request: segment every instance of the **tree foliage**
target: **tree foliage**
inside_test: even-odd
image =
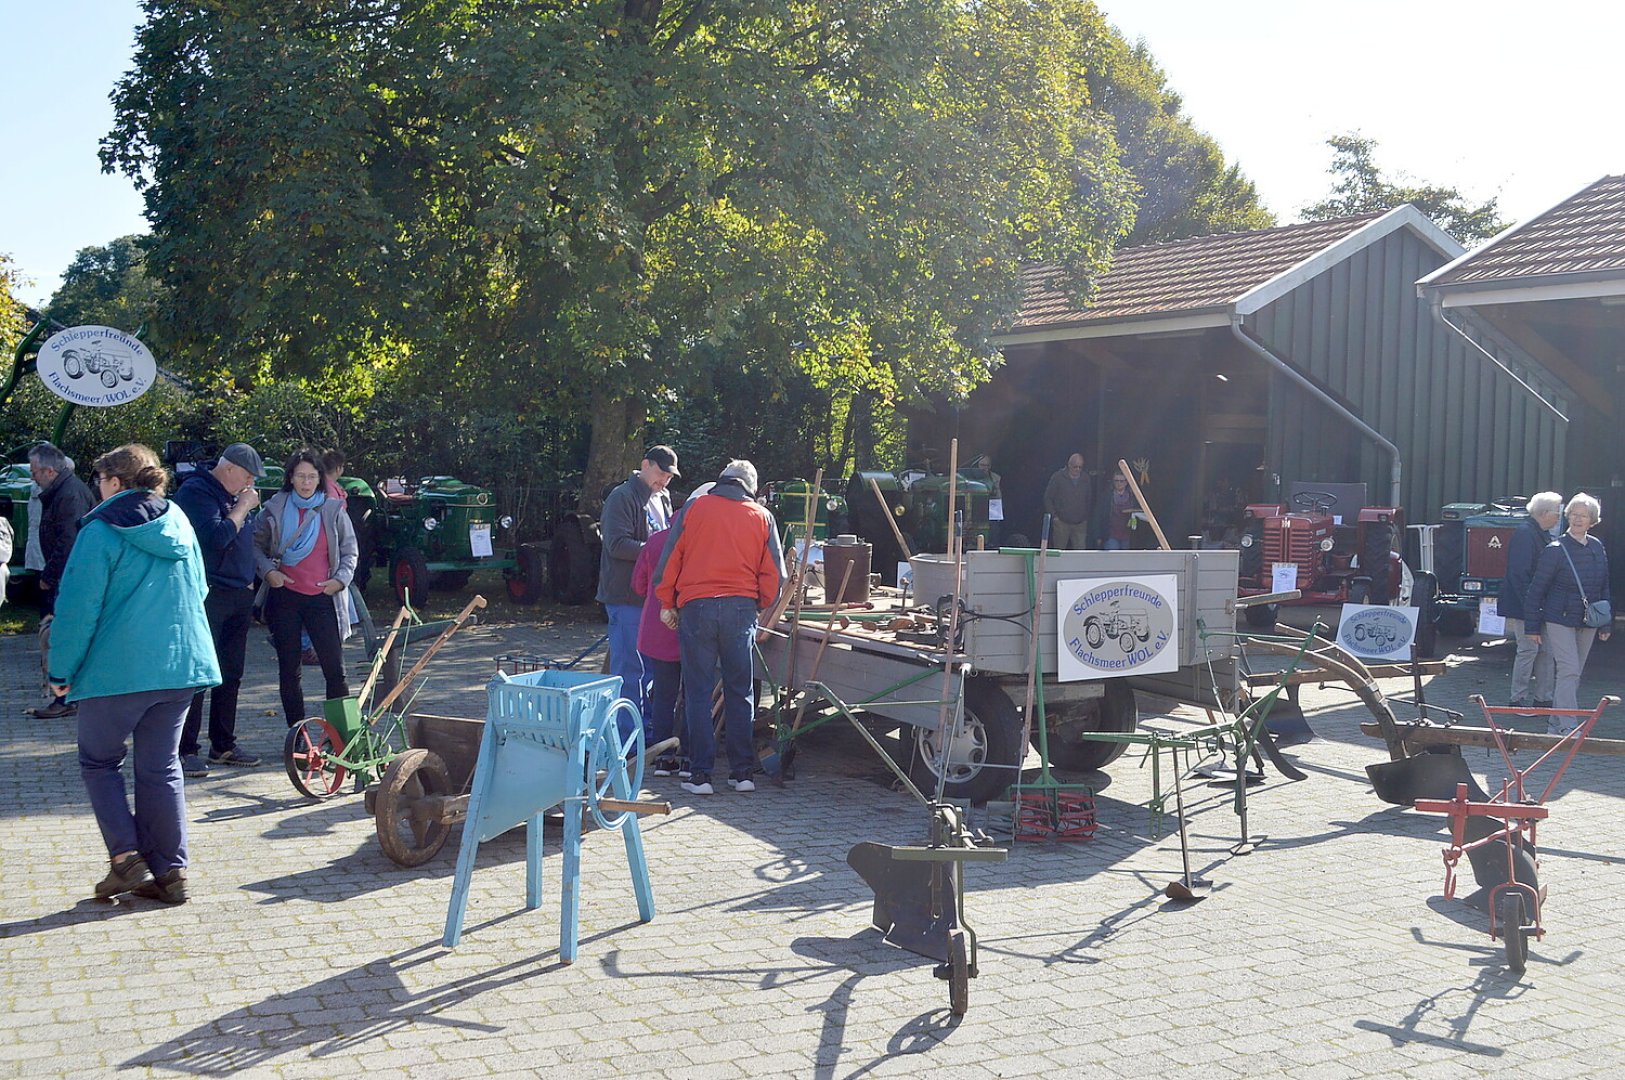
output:
[[[10,255],[0,251],[0,346],[5,349],[8,364],[12,352],[26,331],[28,323],[26,305],[15,296],[15,292],[25,284]]]
[[[1126,245],[1165,242],[1192,236],[1265,228],[1275,224],[1274,216],[1261,206],[1255,185],[1242,174],[1238,165],[1228,164],[1218,143],[1197,129],[1182,112],[1182,99],[1168,87],[1166,77],[1142,40],[1131,45],[1114,31],[1096,38],[1090,50],[1087,74],[1093,100],[1112,117],[1123,166],[1137,183],[1136,220]]]
[[[80,250],[64,273],[62,283],[52,297],[46,310],[48,316],[67,326],[90,324],[111,326],[132,333],[140,332],[142,327],[155,323],[168,302],[163,289],[147,272],[139,235],[116,238],[108,245],[87,247]],[[143,335],[149,346],[157,348],[149,335]]]
[[[1493,237],[1509,224],[1501,219],[1496,197],[1475,206],[1465,198],[1458,188],[1423,184],[1402,184],[1383,175],[1375,160],[1376,141],[1352,131],[1326,140],[1334,152],[1328,172],[1335,180],[1329,197],[1300,211],[1303,220],[1321,220],[1387,210],[1409,202],[1466,246]]]

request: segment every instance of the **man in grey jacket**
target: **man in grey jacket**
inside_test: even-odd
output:
[[[649,447],[637,472],[613,490],[605,500],[601,520],[602,549],[597,600],[604,605],[608,617],[610,674],[622,677],[622,696],[637,704],[641,715],[646,706],[643,665],[637,649],[637,636],[644,598],[632,590],[631,581],[635,564],[650,534],[669,527],[673,510],[667,488],[672,480],[680,477],[675,451],[667,445]]]
[[[1050,546],[1055,549],[1085,549],[1088,545],[1087,532],[1094,505],[1092,480],[1084,469],[1082,454],[1074,453],[1069,458],[1065,467],[1052,475],[1044,492],[1044,509],[1051,517]]]

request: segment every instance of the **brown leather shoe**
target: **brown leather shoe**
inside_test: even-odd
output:
[[[133,895],[155,900],[172,905],[184,904],[188,899],[187,878],[184,868],[175,867],[170,870],[148,882],[131,890]]]
[[[55,719],[76,716],[78,705],[59,699],[50,704],[28,710],[29,715],[38,719]]]
[[[96,896],[103,899],[110,899],[120,894],[133,891],[155,881],[142,855],[132,854],[112,861],[108,875],[94,887]]]

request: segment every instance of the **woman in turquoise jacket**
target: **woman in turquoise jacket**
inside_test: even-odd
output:
[[[188,518],[164,498],[168,478],[152,449],[129,443],[95,460],[94,486],[102,501],[85,517],[60,583],[49,657],[50,681],[55,694],[78,704],[78,749],[82,778],[111,859],[111,871],[94,889],[104,900],[129,892],[175,904],[186,900],[187,835],[183,780],[178,750],[181,729],[193,692],[221,681],[204,607],[207,586],[199,546]],[[134,813],[128,798],[121,767],[133,736]]]

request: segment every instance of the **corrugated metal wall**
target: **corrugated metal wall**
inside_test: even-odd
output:
[[[1441,504],[1529,493],[1557,485],[1565,472],[1563,422],[1492,362],[1434,317],[1427,303],[1417,297],[1414,283],[1445,260],[1408,230],[1399,230],[1344,260],[1247,319],[1246,329],[1272,352],[1295,367],[1399,447],[1403,466],[1402,499],[1408,522],[1436,521]],[[1286,378],[1276,375],[1270,380],[1270,453],[1283,481],[1366,482],[1373,503],[1387,501],[1390,463],[1374,444]],[[1514,357],[1501,360],[1566,412],[1573,396],[1545,371],[1525,368]]]

